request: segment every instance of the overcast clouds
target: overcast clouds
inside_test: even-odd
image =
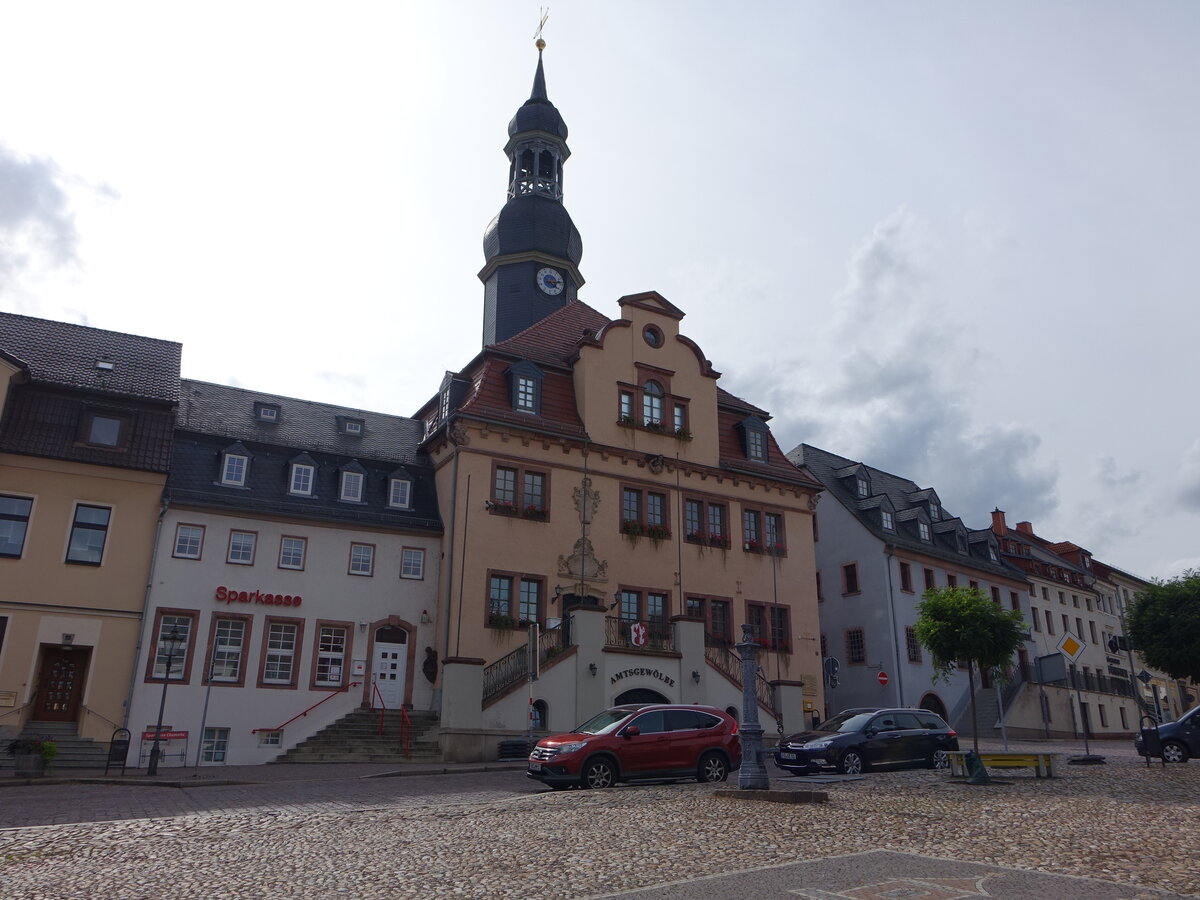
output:
[[[780,444],[811,443],[930,485],[970,527],[985,527],[994,505],[1053,539],[1077,541],[1109,563],[1152,577],[1200,564],[1200,437],[1192,362],[1200,326],[1193,261],[1200,243],[1200,6],[1190,2],[1108,3],[580,3],[554,3],[546,33],[548,90],[571,129],[565,200],[584,239],[582,299],[611,316],[618,296],[655,288],[688,313],[682,327],[725,374],[724,386],[771,410]],[[183,341],[185,376],[408,415],[478,349],[481,329],[480,235],[504,201],[506,123],[530,89],[537,5],[476,0],[448,6],[418,3],[131,5],[9,3],[0,8],[0,81],[12,87],[0,99],[0,308]]]

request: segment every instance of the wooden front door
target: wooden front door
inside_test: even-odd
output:
[[[44,646],[33,719],[41,721],[74,721],[78,716],[91,648]]]

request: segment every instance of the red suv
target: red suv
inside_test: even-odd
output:
[[[741,752],[737,721],[720,709],[704,706],[628,704],[607,709],[570,732],[541,739],[530,754],[527,775],[557,790],[575,785],[585,788],[606,788],[618,781],[691,776],[702,782],[720,782],[741,765]]]

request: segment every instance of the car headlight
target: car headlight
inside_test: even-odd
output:
[[[560,754],[567,754],[579,751],[586,746],[586,742],[573,742],[560,745],[558,749]]]
[[[825,739],[807,743],[803,745],[803,748],[807,750],[822,750],[827,748],[832,744],[832,739]]]

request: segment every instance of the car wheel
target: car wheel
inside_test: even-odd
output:
[[[616,772],[611,762],[605,759],[597,759],[588,762],[584,767],[581,777],[581,787],[585,789],[600,789],[612,787],[615,781]]]
[[[838,771],[844,774],[859,774],[866,770],[866,764],[864,759],[860,752],[856,750],[848,750],[843,753],[838,762]]]
[[[699,762],[697,776],[697,780],[702,783],[725,782],[728,776],[728,768],[724,758],[718,753],[709,751],[702,756]]]
[[[932,769],[944,769],[948,768],[949,762],[947,751],[944,749],[936,749],[933,753],[928,762],[928,767]]]
[[[1162,745],[1162,757],[1165,762],[1170,763],[1184,763],[1188,760],[1189,756],[1187,748],[1181,743],[1176,741],[1165,741]]]

